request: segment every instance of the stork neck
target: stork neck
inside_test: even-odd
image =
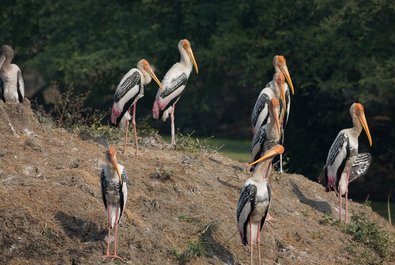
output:
[[[0,57],[0,69],[8,69],[10,66],[12,58],[8,56],[4,56],[4,55]]]
[[[253,179],[256,181],[260,181],[264,179],[268,179],[271,172],[271,170],[272,160],[270,159],[263,161],[256,166],[253,173],[252,179]]]
[[[108,173],[108,178],[114,180],[118,180],[118,178],[116,170],[115,170],[110,162],[107,163]]]
[[[352,126],[351,130],[354,134],[355,135],[358,137],[359,136],[361,132],[363,127],[362,126],[362,125],[360,121],[356,115],[353,115],[352,119],[353,121],[353,128]]]
[[[143,85],[147,85],[148,84],[152,81],[152,77],[144,70],[140,70],[141,73],[143,78],[142,83]]]
[[[180,59],[180,63],[186,67],[189,71],[190,72],[192,72],[193,66],[192,62],[185,49],[181,47],[179,49],[181,58]]]

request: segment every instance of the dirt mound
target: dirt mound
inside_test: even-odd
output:
[[[36,120],[28,104],[5,104],[0,102],[0,127],[2,139],[0,143],[0,239],[0,263],[18,265],[29,264],[100,264],[105,247],[103,242],[107,227],[105,213],[101,197],[99,175],[106,147],[85,136],[85,140],[62,129],[47,128]],[[130,264],[249,264],[249,250],[242,247],[236,231],[235,211],[240,189],[248,176],[242,164],[213,153],[191,154],[176,150],[169,150],[158,138],[146,138],[141,140],[140,152],[137,156],[133,155],[134,150],[132,145],[125,155],[119,153],[118,159],[126,168],[129,179],[129,193],[125,215],[121,221],[119,254],[126,258]],[[359,244],[350,251],[349,247],[355,245],[351,235],[342,232],[342,228],[333,224],[332,214],[337,217],[337,200],[334,194],[325,193],[320,185],[296,174],[275,174],[271,180],[273,195],[271,214],[277,221],[264,227],[261,247],[265,264],[354,264],[357,257],[367,252],[367,247]],[[373,220],[382,226],[386,225],[384,220],[372,211],[369,207],[352,202],[350,207],[356,214],[365,213]]]

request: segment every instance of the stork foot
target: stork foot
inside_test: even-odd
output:
[[[265,221],[271,224],[273,224],[271,223],[276,221],[277,220],[268,213]]]
[[[112,260],[117,259],[124,263],[127,263],[124,258],[121,257],[116,254],[112,255],[108,254],[102,257],[102,261],[103,263],[108,259],[110,259],[106,262],[110,261],[114,261]]]

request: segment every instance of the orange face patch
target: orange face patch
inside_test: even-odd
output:
[[[115,157],[116,155],[116,151],[114,147],[112,146],[110,146],[107,152],[109,159],[111,157]]]
[[[355,103],[355,107],[354,107],[357,114],[360,114],[364,112],[364,110],[363,105],[359,103]]]
[[[182,42],[182,45],[184,49],[186,49],[190,48],[190,42],[186,39],[185,38]]]
[[[277,59],[277,63],[280,65],[284,65],[286,62],[285,58],[283,57],[285,56],[279,55],[278,55]]]

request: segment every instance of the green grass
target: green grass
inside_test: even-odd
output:
[[[387,206],[387,202],[377,201],[375,202],[371,202],[371,204],[370,204],[373,210],[379,214],[387,220],[388,220],[388,213]],[[392,223],[395,227],[395,202],[391,203],[390,202],[391,214]]]
[[[394,234],[379,227],[376,223],[369,220],[365,214],[353,214],[351,222],[345,228],[344,226],[343,232],[350,234],[353,238],[354,241],[358,242],[367,246],[381,258],[385,260],[391,259],[394,255],[395,250],[393,246],[395,242]]]
[[[218,150],[218,152],[229,158],[242,162],[247,162],[250,160],[250,156],[251,142],[252,141],[246,140],[224,139],[216,138],[214,138],[214,137],[207,140],[207,143],[213,145],[214,149]]]

